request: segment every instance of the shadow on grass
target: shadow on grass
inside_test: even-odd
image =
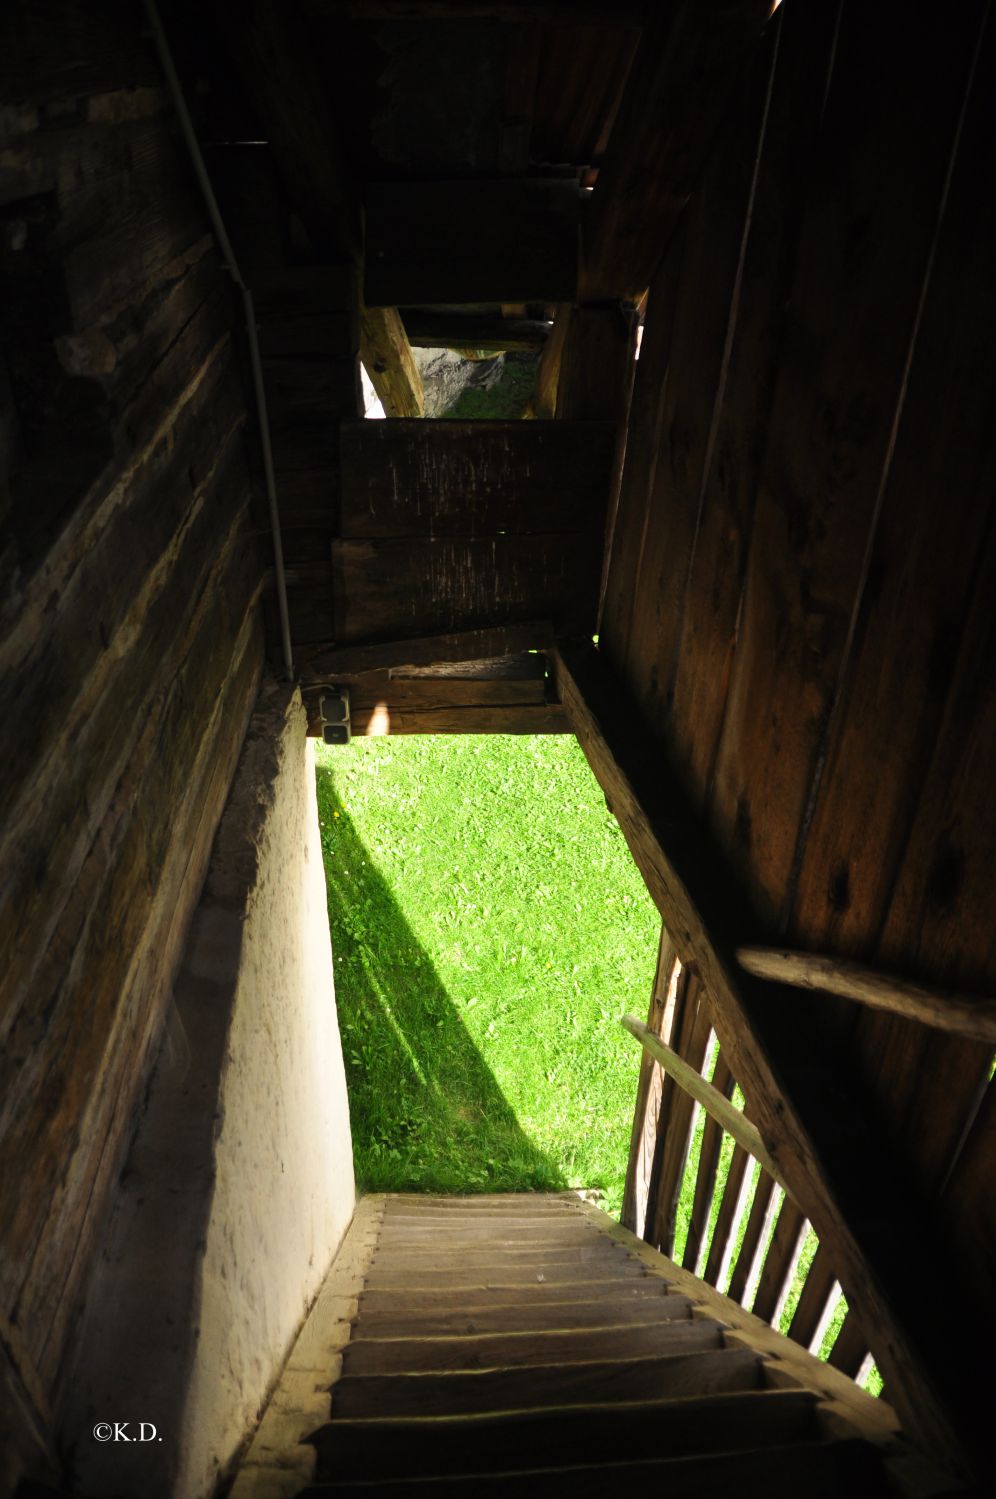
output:
[[[320,766],[317,777],[338,1012],[349,1093],[357,1184],[362,1190],[447,1192],[561,1190],[567,1185],[556,1166],[531,1143],[471,1038],[428,956],[424,952],[346,813],[333,814],[334,777]]]

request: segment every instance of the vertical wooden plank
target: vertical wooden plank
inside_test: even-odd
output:
[[[853,1310],[849,1308],[827,1360],[829,1364],[852,1378],[856,1377],[868,1353],[868,1342],[860,1326]]]
[[[735,651],[759,474],[779,361],[792,326],[785,310],[794,274],[802,215],[814,186],[811,163],[830,76],[840,4],[808,5],[789,2],[778,13],[779,27],[754,156],[752,140],[724,143],[713,171],[720,178],[722,156],[732,153],[738,177],[727,167],[730,195],[743,196],[742,177],[750,172],[737,266],[730,295],[725,341],[700,483],[698,516],[683,584],[676,638],[670,663],[658,662],[658,675],[665,684],[668,734],[680,757],[691,796],[704,800],[711,783]]]
[[[869,9],[850,2],[844,5],[818,145],[811,167],[815,183],[799,241],[798,269],[790,297],[791,327],[779,369],[760,480],[737,648],[713,791],[713,813],[752,885],[758,912],[779,923],[792,883],[800,828],[805,819],[862,576],[865,549],[887,458],[915,319],[978,29],[978,10],[973,4],[953,18],[928,9],[914,13],[896,0]],[[904,35],[903,67],[884,66],[899,31]],[[883,192],[883,162],[896,163]]]
[[[723,1129],[715,1119],[707,1115],[704,1125],[691,1215],[682,1263],[683,1267],[695,1273],[708,1229],[719,1160],[723,1139]],[[720,1051],[712,1081],[713,1086],[727,1097],[732,1097],[735,1082],[725,1056]]]
[[[662,1076],[659,1064],[642,1050],[629,1155],[620,1222],[634,1233],[642,1234],[646,1213],[647,1197],[659,1111]],[[647,1024],[654,1033],[666,1039],[674,1013],[677,955],[666,931],[662,926],[657,963]],[[667,1014],[669,996],[671,1001],[671,1015]]]
[[[788,1330],[788,1336],[805,1347],[809,1348],[821,1321],[836,1282],[836,1276],[825,1246],[821,1243],[817,1247]]]
[[[654,1211],[652,1216],[648,1200],[646,1239],[670,1256],[673,1248],[677,1204],[689,1148],[694,1114],[694,1100],[669,1079],[663,1084],[654,1175],[652,1179]],[[683,1030],[674,1049],[692,1066],[700,1071],[705,1060],[711,1022],[697,976],[692,972],[687,981]]]
[[[786,1283],[793,1270],[805,1221],[805,1213],[786,1196],[783,1201],[772,1239],[766,1256],[752,1309],[754,1314],[769,1322],[773,1322],[786,1287]]]
[[[768,1212],[775,1186],[773,1178],[762,1170],[758,1177],[743,1239],[732,1274],[727,1294],[733,1299],[742,1303],[757,1253],[759,1249]]]
[[[681,290],[686,223],[681,221],[670,253],[655,278],[649,294],[639,359],[636,363],[633,392],[628,415],[626,446],[599,630],[600,645],[621,670],[627,661],[629,636],[638,594],[637,580],[641,570],[660,445],[659,431],[669,383],[673,324]]]
[[[702,1279],[712,1285],[718,1287],[728,1246],[737,1226],[736,1219],[738,1205],[748,1165],[752,1159],[745,1148],[739,1144],[735,1146],[722,1196],[707,1260]]]
[[[686,210],[681,292],[675,313],[669,358],[672,376],[667,383],[657,436],[660,447],[650,497],[646,535],[639,571],[631,583],[635,598],[626,659],[627,672],[649,721],[661,727],[666,720],[674,650],[680,631],[683,589],[696,534],[702,484],[720,390],[726,342],[736,290],[741,245],[772,61],[772,39],[766,38],[736,114],[736,152],[718,152]]]
[[[990,25],[983,40],[936,232],[936,253],[923,280],[922,304],[862,592],[853,620],[850,656],[830,727],[825,764],[800,862],[792,925],[806,946],[868,955],[881,965],[982,990],[991,989],[996,965],[989,859],[996,828],[985,760],[996,731],[990,676],[996,643],[991,602],[996,582],[996,549],[991,498],[996,481],[996,452],[990,438],[996,398],[996,348],[986,331],[996,317],[996,287],[989,271],[996,253],[996,202],[977,185],[986,172],[994,124],[996,38]],[[857,1014],[832,1001],[826,1008],[858,1058],[864,1087],[875,1100],[894,1148],[932,1191],[939,1189],[988,1066],[988,1050],[880,1016]],[[968,6],[962,26],[981,13]]]

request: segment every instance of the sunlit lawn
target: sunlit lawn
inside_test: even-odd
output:
[[[452,736],[356,740],[346,748],[318,748],[318,788],[339,1010],[350,1092],[357,1179],[375,1190],[518,1190],[578,1187],[602,1189],[604,1206],[618,1214],[623,1187],[640,1051],[617,1021],[623,1010],[645,1011],[653,978],[660,920],[573,737]]]

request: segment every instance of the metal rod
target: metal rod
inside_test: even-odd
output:
[[[155,0],[143,0],[144,8],[191,161],[226,269],[241,292],[249,350],[253,389],[259,427],[264,476],[271,531],[284,668],[287,679],[292,682],[294,674],[283,548],[265,388],[252,293],[242,277],[203,158]]]

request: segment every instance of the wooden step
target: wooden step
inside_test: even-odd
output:
[[[716,1348],[722,1345],[722,1325],[710,1319],[685,1319],[671,1323],[613,1327],[531,1330],[514,1333],[492,1333],[445,1337],[355,1337],[344,1351],[343,1374],[352,1375],[435,1372],[460,1369],[506,1368],[569,1363]]]
[[[606,1499],[643,1490],[662,1499],[837,1499],[850,1492],[872,1499],[895,1494],[893,1487],[887,1486],[874,1453],[862,1441],[841,1441],[754,1449],[737,1452],[589,1466],[574,1466],[499,1473],[484,1470],[448,1478],[437,1476],[397,1481],[338,1482],[308,1487],[301,1499],[317,1499],[324,1494],[346,1499],[415,1499],[421,1495],[438,1494],[441,1499],[499,1499]]]
[[[541,1303],[501,1303],[488,1306],[462,1304],[454,1306],[428,1308],[420,1304],[412,1304],[399,1309],[393,1301],[387,1309],[365,1308],[358,1328],[364,1335],[401,1337],[464,1336],[474,1334],[620,1326],[667,1325],[672,1321],[691,1319],[691,1298],[675,1294],[666,1294],[658,1297],[618,1300],[570,1298],[565,1294],[564,1300]]]
[[[470,1244],[463,1246],[452,1246],[445,1242],[436,1247],[428,1245],[379,1244],[373,1262],[379,1266],[398,1260],[407,1266],[433,1268],[448,1260],[458,1261],[471,1266],[499,1264],[534,1266],[557,1263],[578,1263],[601,1260],[610,1263],[639,1263],[620,1246],[614,1246],[597,1236],[585,1241],[570,1240],[558,1241],[548,1244],[525,1241]]]
[[[559,1220],[537,1225],[535,1220],[523,1226],[504,1220],[499,1229],[487,1224],[464,1224],[451,1228],[445,1225],[398,1227],[385,1224],[381,1234],[381,1242],[384,1246],[423,1248],[438,1246],[480,1248],[492,1245],[547,1246],[597,1243],[605,1240],[592,1226],[583,1222],[571,1223]]]
[[[490,1471],[497,1473],[565,1463],[575,1454],[595,1464],[615,1461],[623,1453],[632,1461],[659,1458],[664,1451],[672,1457],[753,1447],[759,1449],[819,1439],[815,1396],[798,1390],[768,1390],[717,1394],[674,1401],[665,1400],[456,1418],[334,1420],[309,1436],[318,1453],[318,1473],[345,1481],[390,1479]]]
[[[513,1209],[485,1208],[447,1209],[426,1207],[422,1209],[410,1208],[389,1210],[385,1215],[385,1225],[404,1225],[412,1227],[422,1225],[444,1226],[451,1230],[459,1226],[475,1224],[499,1228],[508,1223],[538,1225],[576,1223],[580,1226],[585,1221],[580,1207],[534,1208],[524,1205]]]
[[[408,1289],[376,1287],[363,1291],[359,1299],[359,1314],[362,1319],[373,1313],[389,1313],[403,1315],[415,1307],[424,1312],[455,1310],[472,1304],[476,1307],[515,1305],[526,1306],[569,1300],[603,1300],[616,1306],[632,1300],[653,1301],[667,1294],[667,1285],[655,1276],[631,1278],[578,1278],[570,1282],[475,1287],[471,1295],[466,1288],[434,1288],[421,1291],[416,1302]]]
[[[758,1388],[761,1381],[762,1358],[751,1349],[724,1348],[576,1364],[432,1373],[343,1376],[333,1388],[332,1421],[342,1418],[448,1416],[663,1398],[678,1399],[718,1392]]]
[[[424,1289],[447,1288],[475,1294],[477,1290],[505,1286],[548,1286],[589,1281],[644,1280],[650,1278],[641,1263],[608,1252],[592,1260],[541,1258],[533,1262],[519,1263],[492,1256],[480,1262],[469,1262],[462,1256],[439,1255],[436,1269],[402,1255],[378,1256],[371,1265],[366,1284],[371,1291],[395,1287],[416,1295]]]

